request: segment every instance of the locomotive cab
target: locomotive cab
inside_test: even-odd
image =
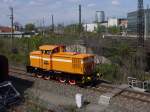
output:
[[[42,53],[42,54],[46,54],[49,55],[61,52],[65,52],[66,51],[65,46],[54,46],[46,45],[42,45],[44,46],[40,46],[39,48]]]

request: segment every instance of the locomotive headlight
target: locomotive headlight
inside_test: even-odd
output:
[[[100,75],[100,73],[97,73],[98,78]]]
[[[91,77],[87,77],[87,80],[91,80]]]

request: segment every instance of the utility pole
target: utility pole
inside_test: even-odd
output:
[[[82,17],[81,13],[82,9],[81,11],[81,5],[79,5],[79,33],[81,33],[82,27],[82,22],[81,24],[82,20]]]
[[[12,45],[12,50],[13,48],[13,41],[14,29],[13,31],[14,23],[14,14],[13,7],[10,7],[10,11],[11,13],[10,17],[11,23],[11,33]]]
[[[43,38],[45,35],[45,17],[43,17],[43,29],[42,27],[43,31]]]
[[[54,15],[52,13],[51,17],[52,23],[52,32],[54,32]]]

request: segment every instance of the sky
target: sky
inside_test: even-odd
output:
[[[51,16],[53,13],[54,17],[54,20],[55,24],[63,24],[61,23],[68,24],[78,22],[78,5],[81,4],[82,6],[82,22],[85,23],[89,23],[95,20],[95,12],[98,11],[105,11],[106,18],[107,17],[127,17],[127,13],[131,11],[135,11],[137,8],[137,1],[139,0],[0,0],[0,25],[10,25],[10,21],[9,17],[10,13],[9,7],[12,6],[14,9],[14,21],[21,23],[23,25],[29,23],[33,23],[37,25],[39,25],[42,21],[44,17],[45,23],[45,25],[50,25],[51,23]],[[150,4],[150,0],[144,0],[144,7],[146,8],[148,3],[149,4]]]

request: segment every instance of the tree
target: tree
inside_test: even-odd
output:
[[[64,31],[67,33],[78,33],[80,30],[80,28],[78,24],[72,24],[67,26],[64,28]],[[84,30],[83,25],[81,28],[81,32]]]
[[[133,74],[132,72],[133,70],[135,67],[133,62],[132,64],[132,58],[134,55],[133,51],[135,50],[131,48],[130,48],[128,44],[126,43],[119,43],[115,48],[115,49],[112,56],[111,56],[113,64],[114,63],[115,63],[120,66],[120,72],[122,75],[123,81],[126,82],[128,76],[134,75]]]
[[[23,30],[23,26],[18,22],[14,22],[14,26],[16,31],[22,31]]]
[[[35,29],[35,25],[31,23],[29,23],[25,25],[25,31],[34,31]]]
[[[120,76],[119,72],[118,74],[119,70],[118,72],[119,68],[116,64],[99,64],[101,65],[97,65],[95,71],[96,73],[100,73],[104,79],[106,79],[110,81],[116,82],[116,80],[119,80]]]
[[[102,26],[98,24],[98,26],[96,30],[97,33],[100,34],[105,32],[106,31],[106,27],[104,26]]]
[[[117,34],[120,33],[120,28],[116,26],[113,26],[108,28],[109,33],[113,34]]]

